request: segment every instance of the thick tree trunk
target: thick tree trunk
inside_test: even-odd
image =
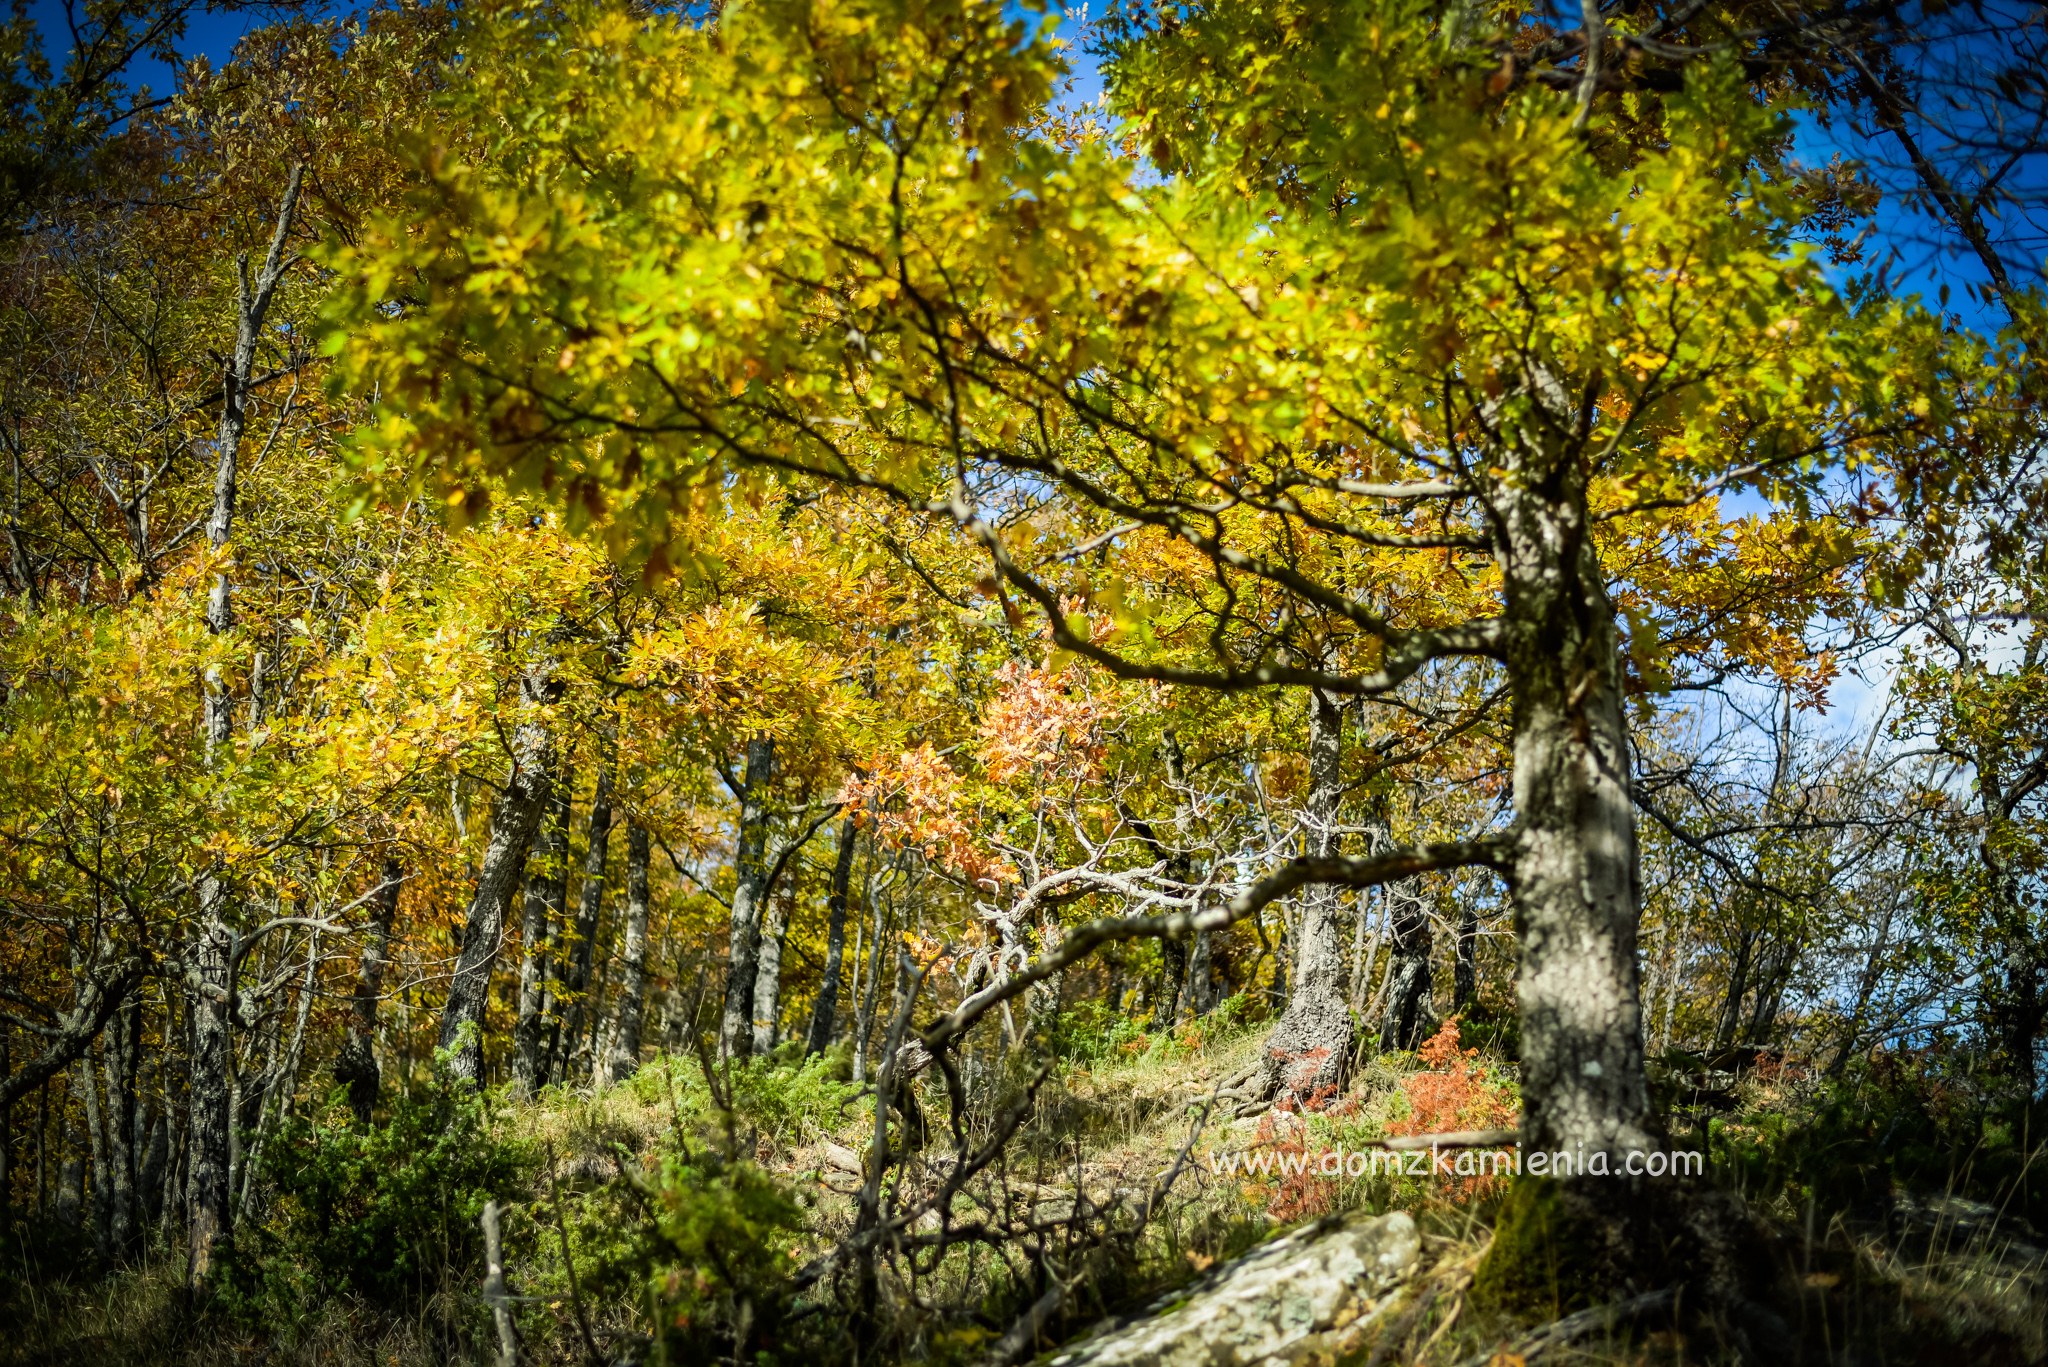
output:
[[[548,1081],[544,1068],[546,982],[550,969],[549,942],[561,923],[567,895],[571,785],[567,773],[556,775],[535,858],[530,865],[524,897],[521,931],[522,955],[518,995],[513,1064],[514,1090],[519,1096],[529,1096]]]
[[[1379,1046],[1383,1051],[1415,1049],[1435,1028],[1432,994],[1431,960],[1434,944],[1426,897],[1416,879],[1405,879],[1387,886],[1390,928],[1390,952],[1385,1006],[1380,1029]]]
[[[1626,1150],[1652,1147],[1638,992],[1637,934],[1640,902],[1637,843],[1617,627],[1591,535],[1580,463],[1574,454],[1508,472],[1496,500],[1499,557],[1505,582],[1505,661],[1513,694],[1514,800],[1520,830],[1509,870],[1520,950],[1517,987],[1522,1028],[1523,1148],[1605,1153],[1612,1169]]]
[[[597,1086],[610,1086],[631,1076],[639,1068],[646,989],[646,966],[648,937],[650,840],[648,831],[637,822],[629,821],[626,873],[627,895],[619,999],[608,1059],[601,1061]]]
[[[599,766],[590,812],[585,859],[576,921],[567,943],[557,948],[557,955],[567,952],[569,963],[547,1005],[548,1035],[540,1073],[543,1078],[560,1078],[566,1081],[583,1023],[589,1018],[585,1003],[604,898],[610,836],[614,815],[613,795],[616,776],[616,745],[609,733],[599,733]]]
[[[1276,1095],[1301,1101],[1342,1088],[1353,1059],[1353,1026],[1343,994],[1344,963],[1340,890],[1332,884],[1312,885],[1303,898],[1294,962],[1294,989],[1286,1010],[1267,1038],[1265,1086]],[[1339,853],[1339,807],[1341,796],[1342,711],[1336,699],[1312,689],[1309,700],[1309,789],[1304,813],[1307,853],[1321,858]]]
[[[538,711],[560,695],[551,661],[532,666],[521,680],[521,696],[529,712],[513,732],[511,766],[505,787],[493,802],[490,835],[465,921],[461,950],[443,1011],[438,1047],[447,1052],[451,1075],[473,1085],[481,1085],[484,1075],[482,1032],[490,978],[504,935],[505,919],[530,846],[549,800],[554,756],[553,738],[546,715]]]
[[[367,929],[359,964],[358,979],[351,1005],[349,1031],[333,1066],[334,1077],[348,1087],[349,1104],[359,1123],[369,1125],[381,1092],[381,1073],[374,1049],[382,985],[388,962],[389,939],[396,914],[403,880],[403,869],[396,856],[387,856],[381,865],[379,886],[371,902],[372,916]]]
[[[768,872],[766,855],[767,827],[766,803],[775,765],[775,744],[770,738],[756,738],[747,744],[745,773],[740,784],[736,858],[736,883],[730,918],[728,972],[719,1041],[721,1058],[746,1057],[754,1043],[753,1011],[759,965],[760,925]]]
[[[837,1005],[841,982],[852,871],[859,828],[850,817],[841,824],[828,901],[827,947],[820,987],[814,1003],[806,1040],[806,1054],[822,1054],[830,1045],[835,1030]]]

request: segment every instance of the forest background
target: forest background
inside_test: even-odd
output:
[[[2032,6],[1278,3],[1054,14],[969,0],[335,7],[103,1],[12,12],[0,152],[7,539],[0,653],[0,1219],[23,1357],[1020,1360],[1314,1215],[1411,1210],[1438,1243],[1360,1358],[1455,1361],[1585,1305],[1680,1294],[1666,1347],[1704,1357],[1942,1344],[2022,1361],[2048,1349],[2038,1253],[2048,722],[2039,350],[2048,34]],[[1224,1180],[1214,1153],[1511,1132],[1529,1149],[1708,1152],[1709,1183]]]

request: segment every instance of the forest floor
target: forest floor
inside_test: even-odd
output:
[[[1581,1313],[1564,1336],[1543,1327],[1585,1307],[1564,1273],[1552,1304],[1488,1304],[1471,1292],[1507,1188],[1506,1180],[1226,1172],[1232,1154],[1314,1153],[1395,1135],[1512,1118],[1512,1068],[1462,1051],[1382,1057],[1312,1115],[1233,1115],[1212,1094],[1257,1059],[1261,1033],[1243,1030],[1072,1059],[1041,1087],[1032,1120],[987,1179],[964,1192],[954,1220],[1000,1215],[1046,1226],[1140,1206],[1169,1169],[1178,1173],[1126,1258],[1048,1322],[1049,1338],[1070,1337],[1307,1219],[1355,1211],[1408,1210],[1421,1230],[1422,1255],[1353,1362],[1437,1367],[1769,1361],[1859,1364],[2048,1361],[2048,1251],[2014,1204],[1981,1201],[1969,1154],[1947,1183],[1887,1183],[1882,1204],[1846,1199],[1797,1173],[1795,1117],[1820,1114],[1820,1083],[1788,1069],[1743,1078],[1732,1109],[1715,1119],[1713,1183],[1746,1211],[1769,1288],[1749,1310],[1619,1324]],[[815,1063],[727,1077],[734,1125],[721,1136],[697,1060],[666,1058],[599,1096],[556,1089],[524,1104],[493,1096],[482,1119],[497,1145],[523,1156],[520,1189],[506,1195],[506,1261],[528,1362],[659,1360],[643,1336],[649,1295],[682,1305],[711,1250],[702,1209],[673,1195],[701,1179],[705,1146],[726,1146],[768,1177],[797,1214],[771,1226],[755,1276],[785,1276],[851,1230],[874,1130],[871,1106]],[[182,1262],[164,1246],[111,1274],[89,1265],[33,1264],[0,1303],[10,1327],[0,1360],[27,1363],[374,1363],[395,1366],[488,1358],[490,1336],[471,1245],[448,1217],[441,1267],[408,1271],[419,1291],[399,1313],[378,1289],[406,1235],[383,1207],[309,1200],[308,1161],[280,1160],[280,1196],[245,1214],[241,1278],[208,1314],[191,1315],[178,1285]],[[951,1306],[905,1339],[901,1360],[976,1363],[1019,1304],[994,1259],[929,1266],[895,1287],[897,1313]],[[935,1086],[927,1151],[940,1164],[947,1145]],[[745,1192],[722,1206],[729,1231],[744,1228]],[[427,1159],[418,1151],[380,1158],[390,1173]],[[389,1175],[352,1169],[348,1181],[375,1186]],[[477,1179],[453,1173],[441,1196]]]

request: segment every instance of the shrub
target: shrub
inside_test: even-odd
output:
[[[800,1142],[809,1132],[837,1130],[844,1122],[843,1107],[866,1090],[849,1082],[846,1056],[838,1050],[810,1057],[795,1057],[791,1051],[766,1058],[737,1060],[717,1073],[737,1119],[782,1142]],[[696,1059],[669,1055],[643,1067],[628,1084],[635,1097],[647,1105],[674,1106],[681,1122],[703,1122],[716,1112]]]
[[[1048,1044],[1054,1057],[1073,1062],[1088,1063],[1111,1057],[1143,1052],[1149,1042],[1142,1023],[1125,1013],[1112,1013],[1103,1001],[1086,1001],[1077,1004],[1061,1014],[1050,1026]]]
[[[1478,1049],[1460,1049],[1459,1022],[1454,1018],[1446,1021],[1436,1035],[1422,1044],[1417,1052],[1425,1070],[1403,1076],[1401,1084],[1409,1105],[1409,1116],[1388,1126],[1390,1134],[1409,1135],[1454,1130],[1499,1127],[1514,1119],[1514,1100],[1477,1060]]]
[[[1803,1076],[1796,1062],[1762,1058],[1735,1089],[1741,1099],[1735,1113],[1712,1118],[1710,1164],[1752,1199],[1799,1208],[1810,1202],[1824,1215],[1849,1209],[1888,1218],[1898,1192],[1950,1194],[1981,1202],[2037,1226],[2048,1225],[2048,1166],[2039,1161],[2036,1138],[2043,1130],[2041,1105],[1986,1087],[1972,1073],[1971,1060],[1936,1049],[1882,1051],[1830,1078]]]
[[[779,1139],[795,1143],[811,1131],[833,1131],[845,1122],[841,1109],[865,1089],[835,1077],[834,1061],[824,1056],[815,1056],[787,1064],[752,1059],[733,1068],[727,1078],[733,1109],[740,1118]]]
[[[507,1197],[521,1187],[534,1166],[531,1150],[494,1129],[484,1100],[464,1085],[439,1077],[430,1085],[395,1099],[387,1122],[363,1128],[338,1106],[322,1117],[291,1119],[267,1142],[264,1174],[274,1193],[269,1219],[245,1233],[231,1295],[241,1312],[264,1320],[293,1319],[329,1295],[348,1290],[374,1304],[413,1309],[452,1287],[470,1288],[480,1274],[480,1215],[487,1200]]]
[[[648,1297],[668,1362],[679,1363],[750,1361],[781,1356],[783,1325],[804,1224],[802,1209],[787,1187],[751,1162],[733,1160],[713,1149],[685,1150],[666,1156],[648,1193],[648,1228],[652,1249]]]

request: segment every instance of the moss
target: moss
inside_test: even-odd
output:
[[[1588,1273],[1609,1263],[1610,1228],[1588,1204],[1553,1178],[1524,1176],[1516,1180],[1498,1209],[1491,1246],[1476,1272],[1470,1295],[1483,1308],[1527,1316],[1551,1318],[1597,1302],[1601,1278]]]

